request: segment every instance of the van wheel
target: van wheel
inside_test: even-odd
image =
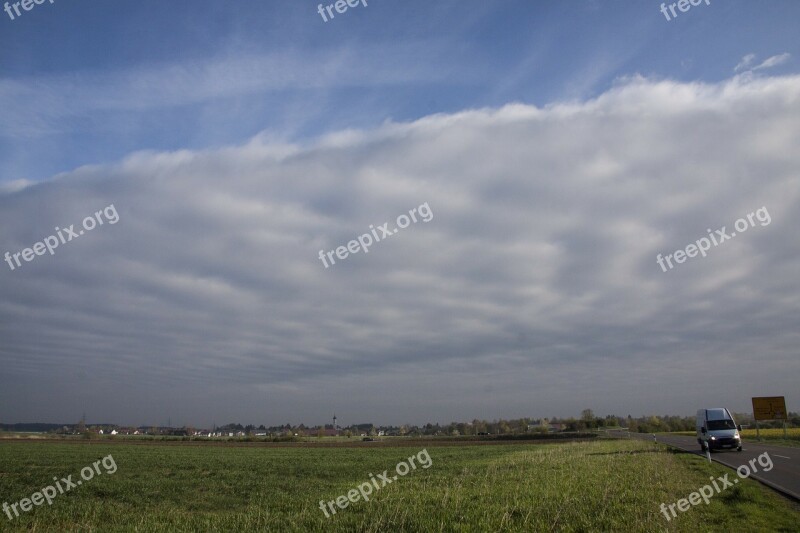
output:
[[[742,448],[740,445],[737,449],[737,452],[742,452]]]

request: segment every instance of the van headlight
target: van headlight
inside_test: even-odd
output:
[[[711,435],[710,440],[715,441],[716,439],[716,437],[712,436]]]

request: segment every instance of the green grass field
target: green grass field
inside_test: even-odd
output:
[[[118,468],[115,474],[103,474],[56,498],[51,508],[45,504],[13,520],[0,513],[0,530],[59,531],[578,531],[796,531],[800,515],[799,509],[750,479],[712,498],[711,504],[693,507],[668,523],[659,510],[660,503],[673,503],[707,483],[710,476],[731,472],[721,466],[647,442],[603,440],[568,444],[438,445],[428,442],[408,447],[306,447],[133,444],[102,442],[72,443],[0,441],[0,502],[15,502],[52,483],[53,476],[79,478],[80,469],[111,453]],[[382,473],[425,447],[433,461],[430,469],[419,468],[373,494],[370,502],[358,501],[327,519],[319,508],[319,500],[332,500],[369,479],[369,474]]]

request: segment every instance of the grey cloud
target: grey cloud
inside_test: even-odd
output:
[[[72,420],[85,409],[96,418],[128,423],[160,422],[168,415],[196,425],[235,420],[271,423],[325,421],[333,407],[355,421],[417,422],[475,417],[570,415],[589,405],[597,412],[687,412],[710,397],[743,411],[752,392],[782,393],[796,403],[797,341],[799,155],[791,143],[800,133],[800,77],[732,79],[714,86],[630,78],[593,101],[537,108],[521,105],[429,117],[410,124],[388,123],[374,131],[337,133],[309,146],[277,146],[257,138],[243,147],[215,151],[135,154],[117,165],[82,168],[45,183],[0,191],[0,252],[16,252],[113,202],[120,216],[119,224],[103,226],[14,271],[0,269],[0,419]],[[773,220],[663,274],[655,254],[670,253],[765,204]],[[325,270],[317,256],[320,249],[330,250],[427,201],[435,216]]]

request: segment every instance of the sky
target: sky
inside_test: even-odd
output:
[[[322,424],[336,413],[339,423],[409,424],[523,417],[578,416],[585,407],[600,415],[680,414],[718,405],[749,413],[753,396],[786,396],[789,410],[800,411],[800,236],[800,82],[797,2],[705,1],[667,20],[657,1],[366,1],[324,20],[313,1],[47,1],[19,14],[0,11],[0,347],[0,422],[76,423],[85,412],[88,421],[131,425]]]

